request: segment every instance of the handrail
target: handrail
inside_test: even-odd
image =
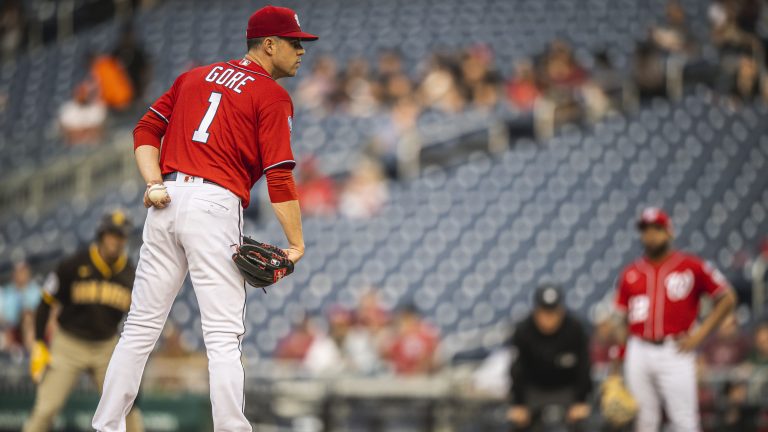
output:
[[[69,200],[77,196],[84,197],[92,196],[108,186],[124,180],[137,177],[132,155],[131,135],[129,130],[119,130],[102,146],[91,152],[63,157],[48,165],[35,170],[20,170],[0,183],[0,219],[9,213],[33,207],[40,213],[52,208],[63,201]]]

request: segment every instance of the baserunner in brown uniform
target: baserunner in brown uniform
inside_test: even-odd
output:
[[[24,432],[37,432],[49,430],[55,417],[61,410],[82,373],[89,373],[101,392],[107,367],[117,340],[118,327],[130,307],[135,268],[125,254],[130,225],[122,211],[106,214],[98,229],[95,241],[87,247],[62,260],[44,283],[42,300],[36,312],[35,335],[36,340],[31,357],[30,372],[34,381],[38,383],[36,399],[32,414],[24,426]],[[134,409],[126,418],[128,432],[143,431],[143,426],[138,409]],[[51,339],[50,351],[45,341],[45,331],[53,309],[58,309],[57,328]]]

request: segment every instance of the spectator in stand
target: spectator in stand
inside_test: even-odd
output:
[[[34,314],[41,297],[41,290],[39,284],[33,280],[29,265],[25,262],[18,262],[14,266],[12,281],[0,290],[0,329],[4,329],[6,333],[6,340],[11,350],[19,351],[25,348],[29,350],[34,342]]]
[[[390,109],[403,99],[410,98],[414,91],[413,84],[408,76],[403,73],[395,73],[382,78],[379,82],[381,86],[378,90],[378,99],[383,106]]]
[[[319,170],[316,158],[313,156],[308,156],[304,161],[299,164],[297,184],[296,187],[297,193],[301,200],[301,209],[303,214],[309,216],[332,216],[336,214],[338,201],[336,186],[332,179]]]
[[[89,56],[90,70],[90,74],[98,89],[99,96],[109,109],[119,111],[123,111],[129,108],[134,99],[135,93],[131,80],[125,69],[117,58],[107,54],[93,56]]]
[[[582,92],[588,119],[594,122],[604,117],[614,110],[620,108],[623,96],[623,79],[620,74],[613,66],[607,53],[603,51],[594,55],[594,66],[591,73],[591,78],[583,87]]]
[[[488,112],[492,112],[499,104],[501,100],[501,77],[494,73],[490,73],[483,80],[476,84],[471,89],[471,103],[474,108]]]
[[[332,56],[325,55],[320,57],[314,62],[311,73],[306,76],[299,84],[296,91],[297,105],[311,110],[317,115],[322,115],[333,108],[331,105],[331,97],[338,91],[337,70],[336,60]]]
[[[400,53],[394,49],[385,49],[379,53],[377,65],[377,80],[383,82],[393,76],[402,74],[402,59]]]
[[[598,371],[608,373],[613,365],[620,355],[622,336],[613,321],[611,314],[602,310],[595,318],[594,323],[594,328],[589,347],[590,361],[594,368]]]
[[[746,33],[757,34],[757,25],[761,16],[762,5],[760,0],[713,0],[709,7],[708,14],[713,27],[721,25],[728,19],[732,19],[737,28]]]
[[[545,419],[541,418],[543,409],[547,406],[558,405],[564,408],[564,422],[579,430],[583,421],[589,417],[591,409],[587,401],[593,387],[590,372],[589,339],[582,324],[568,312],[563,304],[563,292],[556,285],[546,284],[537,288],[534,294],[534,309],[530,316],[517,325],[512,340],[512,348],[517,354],[510,371],[512,385],[511,394],[512,405],[508,412],[508,419],[520,430],[527,430]]]
[[[659,50],[653,44],[646,42],[640,42],[636,48],[634,55],[632,67],[632,78],[634,83],[637,88],[641,101],[649,100],[655,97],[662,97],[666,95],[666,70],[663,56]]]
[[[764,321],[756,326],[753,335],[753,343],[752,350],[747,359],[744,368],[749,375],[749,380],[748,393],[753,398],[760,398],[764,397],[764,390],[765,383],[768,383],[768,321]]]
[[[382,168],[377,162],[364,157],[356,166],[347,180],[342,193],[339,207],[343,216],[353,219],[366,219],[375,216],[388,200],[388,191]]]
[[[419,97],[421,102],[425,107],[448,113],[456,113],[460,112],[464,109],[466,102],[465,98],[459,86],[458,77],[458,72],[454,70],[455,68],[448,59],[441,56],[435,55],[429,62],[426,73],[418,88]]]
[[[760,409],[748,400],[748,385],[744,382],[726,382],[722,390],[725,397],[725,401],[720,407],[718,414],[719,420],[716,428],[717,432],[758,432],[757,423],[757,416]]]
[[[564,41],[556,39],[550,45],[544,60],[543,68],[545,81],[550,90],[555,90],[559,89],[568,90],[577,89],[587,81],[588,75],[585,69],[578,63],[573,55],[570,45]]]
[[[96,86],[87,80],[76,87],[73,95],[73,99],[67,102],[60,108],[58,120],[64,140],[68,144],[73,146],[84,145],[96,145],[100,143],[104,135],[104,128],[107,116],[106,106],[98,99]]]
[[[342,95],[341,101],[343,111],[354,117],[367,117],[373,114],[378,106],[375,98],[370,75],[370,68],[369,63],[364,59],[358,58],[350,61],[342,78],[340,88]]]
[[[404,375],[430,374],[436,367],[435,355],[439,340],[438,332],[434,327],[424,321],[415,306],[408,305],[401,308],[397,315],[393,339],[386,350],[386,357],[397,374]]]
[[[748,55],[743,55],[739,57],[737,68],[730,89],[730,96],[734,102],[748,103],[761,97],[765,100],[768,100],[768,95],[766,92],[766,83],[761,84],[761,80],[766,80],[761,75],[757,63],[753,57]]]
[[[464,54],[460,65],[461,77],[461,86],[465,88],[471,104],[474,108],[489,111],[493,110],[498,105],[500,94],[500,85],[501,79],[499,75],[493,68],[493,53],[487,45],[475,45],[467,50]]]
[[[507,83],[506,88],[507,98],[514,107],[524,112],[532,111],[534,104],[541,94],[539,89],[535,80],[533,64],[529,59],[524,59],[516,62],[514,66],[514,75]]]
[[[752,350],[748,357],[748,364],[757,369],[763,369],[768,373],[768,322],[761,322],[756,328],[754,332],[754,340]]]
[[[418,119],[421,113],[421,108],[413,97],[401,97],[394,105],[391,110],[374,129],[369,148],[371,155],[379,161],[388,177],[394,179],[398,178],[399,173],[398,148],[402,140],[407,138],[411,134],[415,133]]]
[[[332,307],[328,313],[328,334],[318,331],[314,331],[313,337],[301,364],[302,368],[313,375],[322,376],[333,375],[348,371],[351,367],[349,360],[345,355],[345,343],[350,330],[351,322],[351,314],[342,308]]]
[[[573,55],[570,45],[561,40],[555,40],[551,44],[540,66],[542,70],[542,87],[548,99],[554,103],[557,108],[555,112],[555,122],[559,124],[579,121],[583,115],[580,99],[584,85],[588,82],[589,77],[585,69],[578,63]]]
[[[0,55],[3,60],[9,59],[16,55],[17,52],[25,41],[26,33],[26,19],[22,5],[20,0],[6,0],[0,8]]]
[[[747,357],[751,349],[749,337],[742,332],[737,320],[735,313],[731,313],[721,324],[716,333],[702,344],[699,355],[699,364],[704,372],[714,369],[719,370],[735,367],[742,363]]]
[[[734,83],[739,70],[746,66],[742,71],[742,80],[743,84],[749,81],[743,78],[750,75],[750,65],[746,62],[742,62],[743,57],[760,58],[764,55],[760,40],[755,34],[744,30],[739,23],[740,7],[741,1],[732,0],[721,2],[714,2],[710,8],[711,34],[712,43],[718,50],[719,54],[717,86],[717,91],[728,94],[735,87]]]
[[[685,12],[681,5],[676,0],[672,0],[668,2],[665,10],[666,14],[666,24],[653,26],[650,31],[650,40],[660,49],[666,53],[687,56],[693,55],[696,48],[694,39],[687,25]]]
[[[378,333],[385,329],[391,320],[390,312],[381,304],[375,288],[370,288],[361,296],[356,313],[356,319],[357,323],[375,333]]]
[[[305,315],[297,325],[292,329],[290,333],[279,342],[276,350],[275,357],[280,360],[284,360],[302,362],[306,356],[308,351],[314,340],[317,332],[312,328],[309,316]]]
[[[354,326],[347,339],[345,351],[352,365],[358,373],[369,374],[379,371],[383,368],[381,356],[382,349],[390,335],[390,330],[388,326],[390,319],[390,314],[379,302],[376,292],[371,289],[362,295],[357,309],[354,314]]]
[[[138,100],[143,96],[150,79],[151,73],[151,65],[149,57],[139,42],[136,40],[135,33],[131,24],[125,24],[123,28],[117,44],[112,53],[113,57],[121,63],[130,80],[133,90],[133,98]]]

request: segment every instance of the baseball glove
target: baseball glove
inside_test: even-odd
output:
[[[636,416],[638,409],[637,403],[633,397],[625,387],[621,376],[617,375],[610,375],[604,381],[602,385],[602,394],[600,403],[602,414],[606,421],[611,425],[615,427],[620,427],[629,424]]]
[[[244,235],[242,244],[238,246],[236,251],[232,256],[232,258],[246,282],[252,286],[263,289],[277,282],[282,278],[291,274],[294,270],[294,263],[287,256],[283,250],[275,246],[256,241]]]

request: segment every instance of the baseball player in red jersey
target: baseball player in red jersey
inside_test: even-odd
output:
[[[198,67],[179,76],[170,89],[153,104],[134,129],[135,155],[140,172],[147,183],[144,204],[149,208],[145,224],[131,307],[122,333],[107,370],[103,394],[93,419],[93,428],[102,432],[125,431],[125,418],[135,399],[146,362],[160,334],[172,304],[188,271],[191,278],[200,309],[204,340],[208,355],[213,422],[215,431],[252,431],[244,412],[244,372],[241,362],[241,340],[245,330],[244,322],[246,295],[244,281],[232,259],[232,246],[242,241],[242,209],[248,206],[250,189],[263,175],[267,178],[270,200],[288,242],[287,255],[295,263],[304,253],[300,211],[291,170],[295,164],[290,145],[293,109],[289,95],[275,80],[296,75],[304,51],[301,41],[316,40],[317,36],[302,31],[296,13],[288,8],[268,6],[257,11],[250,17],[246,34],[248,51],[244,58]],[[164,185],[168,195],[152,198],[148,191],[164,187],[152,185]]]
[[[639,408],[635,429],[639,432],[654,432],[659,430],[662,404],[675,432],[696,432],[700,431],[695,371],[695,350],[701,343],[719,324],[734,307],[737,300],[733,290],[720,272],[698,257],[671,249],[673,233],[670,219],[663,210],[656,208],[644,209],[638,223],[645,255],[626,267],[619,278],[616,305],[628,325],[629,333],[624,367],[629,389],[638,402]],[[714,308],[699,326],[694,326],[699,310],[699,301],[704,294],[714,298]]]

